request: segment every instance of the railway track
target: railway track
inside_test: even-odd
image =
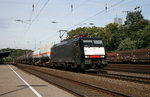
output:
[[[105,68],[104,70],[114,71],[125,72],[135,73],[146,74],[150,74],[150,71],[149,70],[145,71],[147,70],[143,70],[137,69],[139,70],[135,69],[131,69],[125,68],[127,69],[123,68]]]
[[[112,96],[119,97],[133,97],[131,96],[126,94],[111,90],[97,86],[93,84],[88,84],[81,81],[77,81],[70,79],[69,79],[59,76],[54,75],[48,72],[41,69],[36,68],[35,69],[33,65],[32,67],[26,66],[28,67],[24,66],[17,65],[18,68],[23,69],[23,70],[32,74],[39,77],[40,78],[56,85],[64,89],[69,91],[74,94],[81,97],[114,97]]]
[[[120,74],[106,73],[99,73],[97,74],[91,74],[89,75],[100,76],[110,78],[116,79],[129,81],[143,84],[150,84],[150,78],[145,77],[141,77],[128,75]]]
[[[150,74],[150,65],[146,65],[140,64],[142,65],[138,64],[109,64],[108,66],[103,69],[105,70],[109,70],[113,71],[126,72],[137,73],[146,74]]]

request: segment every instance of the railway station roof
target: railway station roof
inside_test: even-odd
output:
[[[0,52],[0,58],[8,57],[10,53],[10,51],[6,51],[4,52]]]

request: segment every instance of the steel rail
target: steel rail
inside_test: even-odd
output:
[[[133,76],[118,74],[110,74],[112,73],[102,74],[103,73],[100,74],[99,72],[98,76],[101,76],[111,78],[125,80],[135,82],[137,83],[150,84],[150,78],[142,77]]]
[[[100,87],[92,84],[88,84],[83,82],[77,81],[70,79],[65,78],[60,76],[54,75],[46,72],[38,69],[38,70],[35,68],[27,68],[29,69],[31,70],[26,70],[25,71],[32,73],[31,71],[29,71],[32,70],[33,71],[33,70],[38,72],[42,74],[42,73],[47,75],[56,77],[62,79],[77,83],[83,85],[85,85],[89,87],[94,88],[98,90],[102,91],[108,94],[111,94],[112,96],[123,97],[133,97],[130,95],[122,93],[112,90]],[[88,97],[85,95],[81,94],[74,91],[70,90],[68,88],[66,89],[82,97]],[[35,73],[34,75],[35,75],[47,81],[48,81],[50,80],[46,79]],[[59,86],[63,88],[65,87]],[[21,66],[16,66],[19,67]],[[52,81],[51,83],[53,83]]]

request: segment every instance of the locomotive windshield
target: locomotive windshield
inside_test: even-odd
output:
[[[90,46],[95,47],[103,47],[103,41],[101,40],[83,40],[83,43],[85,47],[92,47]]]

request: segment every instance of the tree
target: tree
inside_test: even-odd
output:
[[[123,25],[122,25],[118,27],[118,31],[120,39],[120,41],[126,39],[124,38],[128,37],[126,31],[126,27]]]
[[[100,27],[85,27],[81,28],[81,27],[74,30],[70,30],[72,31],[68,32],[68,38],[71,38],[77,35],[88,35],[90,37],[102,37],[104,32],[104,28]]]
[[[129,12],[126,17],[125,25],[128,26],[130,26],[136,24],[138,22],[139,22],[144,19],[141,13],[143,11],[136,11],[132,12]]]
[[[141,13],[143,11],[135,11],[133,12],[129,12],[126,17],[125,24],[119,26],[119,25],[115,23],[111,23],[107,25],[105,26],[107,27],[86,27],[78,28],[69,32],[68,34],[69,38],[70,38],[76,35],[86,34],[90,37],[102,37],[104,41],[106,49],[109,52],[117,50],[133,49],[140,48],[145,48],[150,47],[150,24],[149,20],[144,19],[144,18]]]
[[[5,51],[10,51],[11,52],[9,56],[5,58],[4,59],[5,62],[11,62],[16,60],[16,58],[26,53],[32,52],[32,50],[30,50],[24,49],[26,50],[21,49],[17,49],[5,48],[6,49],[1,49],[0,51],[4,52]]]
[[[146,48],[150,47],[150,24],[147,26],[143,29],[142,29],[136,33],[135,41],[136,39],[137,41],[137,48]]]
[[[146,27],[149,23],[149,21],[144,19],[144,18],[141,13],[143,11],[136,11],[132,12],[129,12],[126,17],[125,25],[124,25],[126,28],[126,32],[129,37],[131,37],[131,39],[135,37],[135,33],[141,29],[145,28],[145,25]]]
[[[107,51],[111,51],[116,50],[120,42],[120,40],[119,35],[120,37],[119,33],[120,34],[118,30],[118,26],[119,28],[118,24],[114,23],[111,23],[107,25],[106,24],[105,31],[103,38],[105,43],[106,49]]]
[[[122,40],[119,45],[117,50],[123,50],[132,49],[136,49],[137,48],[136,45],[136,41],[131,40],[130,38],[125,38],[127,39]]]

